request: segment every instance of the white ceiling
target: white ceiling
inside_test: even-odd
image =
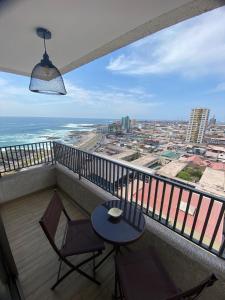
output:
[[[35,35],[35,28],[40,26],[49,29],[52,33],[52,39],[47,42],[47,49],[51,59],[56,66],[64,73],[140,38],[168,26],[206,11],[225,4],[225,1],[217,0],[198,0],[194,1],[186,0],[18,0],[10,1],[4,0],[10,4],[1,8],[0,15],[0,70],[26,75],[29,75],[34,65],[39,62],[43,52],[43,42]]]

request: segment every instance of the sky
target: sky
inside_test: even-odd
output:
[[[33,93],[29,91],[29,78],[8,73],[0,72],[0,116],[32,116],[65,117],[104,118],[117,119],[124,115],[128,115],[132,118],[151,120],[187,120],[193,107],[205,107],[210,109],[210,116],[215,115],[218,121],[225,122],[225,8],[220,8],[175,25],[142,39],[70,72],[64,75],[64,79],[67,92],[67,96],[52,96]]]

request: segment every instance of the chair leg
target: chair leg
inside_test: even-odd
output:
[[[69,275],[74,271],[76,271],[82,275],[98,285],[100,285],[100,282],[96,280],[78,268],[71,268],[68,272],[64,274],[61,278],[57,279],[56,283],[50,288],[53,290],[57,287],[55,286],[57,286]]]
[[[72,263],[65,259],[61,260],[60,265],[59,272],[58,270],[57,280],[55,284],[50,288],[53,290],[54,290],[56,286],[60,283],[69,275],[74,271],[76,271],[80,274],[87,278],[93,282],[98,285],[102,284],[94,278],[96,277],[92,277],[80,269],[81,266],[85,264],[91,260],[95,259],[96,257],[100,255],[100,251],[99,253],[95,254],[92,256],[86,259],[77,265],[73,265]],[[61,277],[59,279],[59,273],[60,275],[62,261],[64,261],[71,269],[67,272]]]
[[[60,257],[59,260],[60,262],[57,276],[57,282],[59,280],[61,269],[62,264],[62,260]]]
[[[62,282],[66,277],[74,271],[75,270],[71,269],[66,273],[62,276],[62,277],[57,279],[56,283],[50,288],[53,290],[54,290],[57,285],[58,287],[58,284]]]

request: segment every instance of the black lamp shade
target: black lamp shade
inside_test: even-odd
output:
[[[58,95],[64,95],[67,93],[65,87],[61,74],[59,71],[52,63],[49,59],[48,55],[45,51],[43,58],[40,63],[36,64],[33,69],[31,75],[30,85],[29,87],[30,91],[40,93]]]

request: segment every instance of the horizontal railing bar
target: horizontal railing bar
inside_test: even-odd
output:
[[[46,142],[28,143],[24,144],[16,145],[1,147],[0,150],[1,157],[0,158],[0,167],[1,165],[0,174],[1,174],[13,171],[17,171],[26,168],[46,163],[54,163],[54,156],[52,150],[53,146],[53,142],[48,141]]]
[[[13,147],[17,147],[27,145],[33,145],[41,143],[41,144],[48,143],[50,144],[54,142],[51,141],[46,141],[48,142],[37,142],[22,144],[18,144],[9,146],[5,146],[1,147],[1,149]],[[59,144],[63,145],[64,144],[60,143],[56,142]],[[55,141],[54,143],[56,143]]]

